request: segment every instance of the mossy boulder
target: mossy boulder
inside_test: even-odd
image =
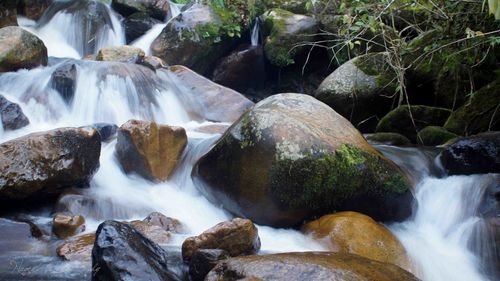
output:
[[[428,126],[442,126],[450,115],[452,111],[444,108],[431,107],[420,105],[414,105],[410,106],[406,105],[401,105],[384,116],[377,125],[376,132],[394,132],[399,133],[409,138],[411,141],[416,142],[417,138],[417,132]]]
[[[220,262],[206,277],[205,281],[256,280],[282,280],[293,281],[308,280],[312,281],[329,280],[354,280],[377,281],[417,281],[418,279],[410,273],[392,264],[380,262],[364,258],[356,255],[324,252],[303,252],[299,253],[287,253],[268,255],[232,258],[226,261]]]
[[[395,74],[387,63],[387,53],[374,53],[357,57],[345,63],[338,68],[322,82],[315,93],[315,97],[327,104],[347,119],[363,132],[373,132],[378,122],[386,113],[390,111],[393,101],[390,97],[394,95],[397,86]]]
[[[449,131],[461,135],[470,135],[488,131],[496,131],[500,130],[500,79],[498,79],[473,93],[469,101],[464,105],[453,112],[444,125],[444,128]]]
[[[303,228],[303,232],[311,236],[316,240],[326,246],[328,250],[340,253],[348,253],[357,255],[377,261],[391,263],[396,265],[406,270],[410,271],[411,267],[410,261],[403,246],[395,236],[383,225],[378,223],[366,215],[354,212],[341,212],[324,216],[318,219],[308,223]]]
[[[42,40],[31,33],[19,27],[9,26],[0,29],[0,72],[16,71],[16,70],[24,68],[29,69],[42,65],[47,65],[48,59],[47,50]]]
[[[304,44],[315,42],[314,35],[319,29],[319,22],[315,19],[308,16],[296,14],[280,9],[273,9],[263,14],[264,29],[270,34],[265,40],[264,49],[265,55],[272,64],[279,67],[285,67],[295,63],[294,58],[301,52],[307,49]]]
[[[410,145],[411,141],[406,137],[400,134],[396,133],[385,133],[381,132],[383,133],[378,133],[368,134],[364,135],[368,142],[372,144],[382,144],[399,146],[403,146]]]
[[[194,170],[194,179],[203,181],[202,192],[210,199],[221,203],[226,209],[239,216],[247,217],[260,224],[275,226],[294,226],[314,215],[329,213],[338,210],[356,210],[378,219],[388,221],[405,219],[410,213],[412,197],[408,180],[397,166],[374,149],[349,122],[326,105],[307,95],[293,94],[279,94],[261,101],[246,113],[227,131],[213,148],[199,160]]]
[[[418,137],[417,141],[421,144],[428,146],[432,146],[441,145],[446,143],[450,140],[459,136],[448,131],[442,127],[436,126],[429,126],[424,128],[418,132]]]

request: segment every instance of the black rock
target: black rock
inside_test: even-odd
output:
[[[28,118],[24,114],[20,106],[8,100],[0,94],[0,114],[2,125],[5,130],[15,130],[27,126],[29,122]]]
[[[139,232],[131,226],[126,224],[115,221],[106,221],[99,225],[96,234],[96,238],[92,252],[92,280],[97,281],[106,281],[133,280],[137,281],[146,280],[151,281],[156,280],[160,281],[181,280],[181,278],[169,268],[168,253],[155,243],[145,237]]]
[[[161,21],[155,19],[150,17],[147,13],[139,12],[133,14],[126,18],[123,23],[125,30],[126,42],[128,44],[132,42],[138,38],[143,35],[149,30],[156,24],[161,23]]]
[[[190,262],[189,267],[189,273],[192,281],[200,281],[204,280],[207,274],[222,260],[230,258],[229,253],[224,250],[216,249],[198,249],[194,254]]]
[[[96,129],[100,136],[102,142],[106,142],[116,137],[118,126],[114,124],[108,123],[97,123],[90,126],[91,127],[95,129]]]
[[[438,156],[444,168],[449,175],[456,175],[461,174],[465,175],[487,173],[500,173],[500,132],[488,132],[469,137],[462,138],[448,147]]]
[[[62,98],[69,104],[72,102],[75,92],[77,73],[77,69],[75,64],[71,63],[68,64],[64,64],[59,67],[52,73],[51,80],[51,87],[59,92]]]

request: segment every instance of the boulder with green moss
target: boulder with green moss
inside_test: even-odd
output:
[[[274,66],[283,67],[293,64],[295,56],[308,49],[306,44],[315,42],[315,35],[319,29],[319,22],[315,19],[308,16],[296,14],[280,9],[274,9],[265,12],[263,16],[264,28],[269,34],[265,41],[264,49],[266,57]]]
[[[496,131],[500,130],[500,79],[498,79],[493,82],[473,93],[467,103],[452,113],[444,125],[444,128],[454,133],[461,135],[470,135],[488,131]]]
[[[47,50],[41,39],[29,32],[19,27],[10,26],[0,29],[0,72],[16,71],[16,70],[25,68],[30,69],[42,65],[47,65],[48,59]]]
[[[421,144],[428,146],[432,146],[441,145],[446,143],[450,140],[459,136],[448,131],[442,127],[436,126],[429,126],[424,128],[418,132],[418,136],[419,136],[417,141]]]
[[[374,53],[357,57],[347,62],[338,68],[323,81],[316,92],[315,97],[327,104],[340,114],[349,120],[359,129],[364,132],[373,132],[379,119],[383,117],[390,110],[394,99],[390,98],[394,95],[397,84],[394,71],[387,63],[387,53]]]
[[[259,224],[282,227],[294,226],[313,216],[340,210],[355,210],[369,215],[377,220],[391,221],[405,219],[411,212],[412,196],[410,190],[410,182],[397,166],[374,149],[349,122],[326,105],[307,95],[293,94],[279,94],[261,101],[246,113],[229,129],[209,152],[198,161],[193,174],[195,180],[200,181],[201,190],[210,200],[220,203],[228,210],[238,216],[249,218]]]
[[[414,105],[410,106],[406,105],[402,105],[391,111],[381,119],[377,126],[376,131],[379,132],[392,132],[399,133],[409,138],[411,141],[416,142],[417,138],[417,132],[428,126],[442,126],[451,113],[450,110],[443,108],[432,107],[421,105]]]

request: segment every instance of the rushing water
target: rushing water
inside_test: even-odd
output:
[[[87,231],[94,231],[99,223],[106,219],[119,219],[130,220],[144,217],[153,210],[181,220],[187,227],[189,233],[175,236],[171,245],[178,247],[187,236],[197,234],[219,222],[229,219],[230,215],[221,208],[207,201],[198,191],[191,177],[191,170],[197,159],[207,151],[219,135],[199,133],[195,129],[212,123],[193,119],[189,114],[192,110],[191,105],[181,102],[177,95],[182,94],[164,73],[152,71],[140,66],[117,63],[84,61],[78,60],[104,46],[120,45],[124,43],[123,31],[118,16],[106,5],[90,1],[89,7],[104,14],[107,24],[98,28],[90,26],[83,32],[76,32],[88,18],[79,10],[74,10],[68,5],[55,6],[37,23],[20,18],[20,25],[41,37],[46,42],[50,56],[78,59],[51,60],[51,64],[46,67],[0,75],[0,93],[13,102],[19,103],[31,123],[25,128],[11,132],[0,131],[0,142],[33,132],[68,126],[83,126],[99,122],[105,122],[120,125],[130,119],[154,120],[160,123],[183,126],[188,131],[188,145],[180,165],[170,180],[163,183],[152,183],[138,177],[124,174],[114,155],[116,140],[103,144],[100,161],[100,168],[83,194],[95,200],[96,205],[88,206],[79,201],[67,202],[67,206],[75,213],[83,214],[87,220]],[[462,176],[438,178],[443,173],[433,161],[436,152],[380,146],[379,149],[414,177],[419,183],[415,192],[418,204],[413,217],[406,222],[390,226],[392,230],[403,243],[413,261],[417,275],[426,281],[449,280],[488,280],[482,273],[476,256],[468,249],[467,244],[478,220],[475,211],[489,176]],[[263,252],[322,250],[321,246],[297,231],[259,226]],[[50,85],[51,74],[62,64],[76,64],[77,78],[75,96],[68,105]],[[166,24],[159,24],[133,44],[148,50],[151,43]],[[81,267],[72,263],[53,264],[52,272],[70,272],[81,271]],[[31,252],[32,260],[53,263],[52,259],[40,257],[38,251]],[[258,44],[258,21],[252,34],[252,44]],[[39,219],[50,220],[48,212],[41,212]],[[90,39],[87,30],[95,32]]]

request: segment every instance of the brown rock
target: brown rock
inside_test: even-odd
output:
[[[17,0],[2,0],[0,3],[0,28],[2,28],[8,26],[17,26],[17,10],[16,8]]]
[[[184,225],[178,220],[174,218],[167,217],[164,215],[158,212],[154,212],[150,214],[142,221],[149,224],[160,226],[163,229],[170,232],[175,233],[186,233],[186,230]]]
[[[62,239],[81,233],[85,230],[85,220],[83,216],[77,215],[73,216],[59,213],[55,215],[53,219],[52,230],[54,234],[58,237]]]
[[[91,262],[91,254],[93,245],[95,241],[95,233],[89,233],[87,234],[81,235],[73,237],[67,240],[61,245],[56,249],[57,255],[65,259],[65,260]]]
[[[306,234],[309,234],[321,243],[328,247],[328,249],[334,252],[354,254],[368,258],[373,260],[395,264],[406,270],[411,270],[410,263],[403,246],[395,236],[384,226],[376,222],[368,216],[354,212],[340,212],[332,215],[326,215],[305,225],[303,229]]]
[[[41,39],[29,32],[19,27],[9,26],[0,29],[0,72],[16,71],[19,69],[30,69],[42,65],[47,65],[48,59],[46,47]]]
[[[164,229],[160,226],[142,221],[136,220],[135,221],[131,221],[130,224],[131,225],[142,234],[158,244],[166,244],[170,241],[171,237],[170,233]]]
[[[116,47],[103,48],[99,51],[96,57],[96,61],[110,61],[128,63],[140,63],[144,60],[145,54],[143,50],[139,48],[128,46],[120,46]]]
[[[230,221],[222,222],[209,229],[197,236],[187,238],[182,245],[182,256],[185,261],[189,261],[198,249],[219,249],[227,251],[229,255],[234,257],[236,256],[256,253],[260,248],[260,239],[258,235],[258,231],[254,224],[248,219],[236,218]]]
[[[118,138],[116,148],[118,158],[125,172],[129,173],[134,172],[150,180],[165,180],[170,176],[181,156],[184,149],[187,144],[187,136],[184,128],[158,124],[154,122],[134,120],[130,120],[121,126],[118,132]]]
[[[410,273],[394,265],[371,260],[356,255],[324,252],[305,252],[301,253],[288,253],[260,256],[252,256],[232,258],[226,261],[221,262],[209,273],[205,279],[206,281],[263,280],[286,281],[292,281],[341,280],[384,281],[417,281],[418,279]]]
[[[29,19],[36,20],[40,19],[46,9],[52,4],[53,0],[19,0],[18,7],[18,11]]]
[[[232,123],[239,119],[239,117],[251,107],[254,103],[249,100],[239,93],[235,91],[217,84],[209,80],[186,67],[179,65],[169,67],[165,72],[170,76],[174,83],[184,94],[179,97],[186,106],[191,109],[190,113],[193,117],[218,122],[225,122]]]

